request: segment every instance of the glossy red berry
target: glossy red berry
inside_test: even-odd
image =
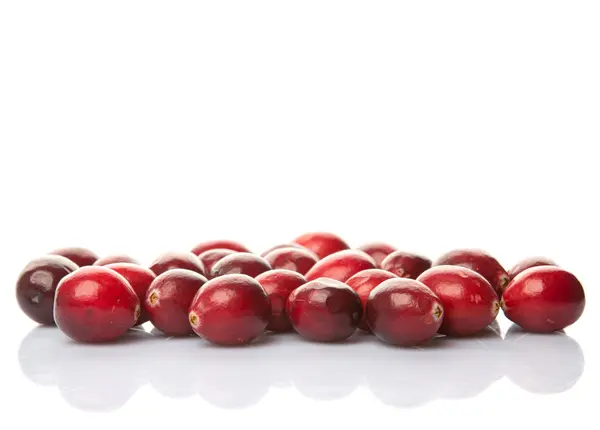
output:
[[[434,337],[440,328],[443,320],[443,307],[439,298],[426,286],[421,282],[411,279],[396,278],[385,281],[370,292],[366,308],[366,318],[371,329],[376,336],[387,343],[404,346],[411,346],[427,342]]]
[[[515,265],[509,270],[508,275],[511,280],[519,274],[525,270],[533,267],[546,266],[559,266],[556,262],[551,259],[545,257],[539,256],[531,257],[522,260]]]
[[[289,243],[279,244],[268,249],[261,254],[261,257],[264,257],[271,252],[278,249],[283,248],[294,248],[306,250],[312,253],[314,257],[318,260],[320,258],[314,252],[303,246],[296,243],[291,242]]]
[[[213,240],[209,241],[203,242],[195,246],[195,247],[190,251],[196,255],[199,255],[208,250],[215,249],[227,249],[232,250],[238,252],[250,252],[250,250],[244,245],[238,242],[230,240]]]
[[[233,250],[221,248],[216,248],[205,251],[198,255],[198,259],[202,262],[205,272],[205,276],[210,279],[211,275],[212,267],[220,260],[224,257],[231,254],[238,252]]]
[[[388,255],[397,250],[395,247],[386,243],[382,242],[371,242],[373,243],[368,243],[357,248],[357,249],[366,253],[373,258],[378,268],[380,268],[383,261]]]
[[[63,278],[57,286],[54,309],[54,313],[57,326],[67,335],[73,339],[82,342],[106,342],[116,340],[128,331],[138,319],[140,312],[140,302],[134,290],[124,277],[116,272],[105,267],[88,266],[79,269]]]
[[[200,274],[205,276],[205,270],[204,266],[197,256],[191,252],[184,252],[170,251],[163,254],[154,260],[149,267],[157,276],[169,270],[176,269],[186,269]]]
[[[152,324],[167,336],[184,336],[192,334],[193,330],[189,323],[188,316],[189,308],[198,290],[207,283],[207,279],[202,275],[196,272],[185,269],[172,269],[157,276],[147,291],[143,305]]]
[[[368,269],[357,273],[348,279],[345,283],[358,293],[363,307],[363,315],[359,324],[359,328],[368,332],[372,332],[366,320],[366,313],[364,312],[369,295],[373,289],[383,282],[390,279],[397,278],[396,274],[380,269]]]
[[[296,238],[293,242],[306,248],[312,251],[321,259],[339,251],[349,249],[350,247],[345,241],[338,236],[334,234],[326,232],[313,232],[304,234]]]
[[[331,342],[342,341],[353,335],[360,321],[363,311],[362,305],[358,294],[344,283],[333,279],[321,278],[307,283],[294,290],[288,297],[286,309],[293,327],[300,335],[307,339],[320,342]]]
[[[120,263],[126,263],[139,264],[139,261],[134,258],[129,256],[125,254],[114,254],[99,258],[93,265],[96,266],[105,266],[109,264]]]
[[[53,311],[56,289],[61,279],[78,269],[78,266],[71,260],[59,255],[47,255],[35,259],[29,262],[22,270],[18,277],[16,284],[16,296],[18,305],[25,315],[39,324],[46,325],[54,325],[54,316]]]
[[[269,263],[263,258],[257,255],[250,253],[237,252],[237,253],[225,256],[214,265],[211,272],[211,278],[215,278],[220,276],[232,274],[244,274],[254,278],[260,274],[272,269]]]
[[[330,255],[318,261],[305,275],[307,280],[310,281],[323,277],[333,279],[339,281],[344,282],[358,272],[369,269],[375,269],[376,267],[374,260],[364,252],[356,250],[343,250]]]
[[[401,251],[396,251],[389,254],[383,261],[381,265],[382,269],[393,273],[402,278],[416,279],[418,276],[426,270],[432,267],[432,261],[426,257],[412,253]]]
[[[290,294],[297,288],[306,283],[305,277],[301,274],[294,271],[278,269],[262,273],[255,278],[258,283],[263,287],[269,297],[271,305],[271,313],[267,330],[278,332],[284,332],[292,330],[292,326],[287,315],[286,308],[287,300]]]
[[[290,247],[286,248],[280,248],[272,251],[263,258],[270,264],[273,269],[282,269],[294,271],[304,275],[317,263],[318,259],[312,252],[306,249]]]
[[[445,315],[439,332],[452,336],[468,336],[476,334],[493,322],[496,318],[500,307],[498,298],[493,288],[483,276],[473,270],[460,266],[450,266],[434,266],[420,275],[417,279],[431,289],[441,300]]]
[[[498,260],[485,251],[477,249],[458,249],[448,252],[443,255],[436,261],[435,265],[453,265],[465,267],[474,271],[480,274],[492,285],[498,296],[500,297],[509,280],[509,276]]]
[[[131,263],[115,263],[104,266],[105,267],[115,271],[124,277],[129,283],[137,295],[141,305],[143,304],[148,289],[156,277],[155,273],[149,269],[140,265]],[[140,325],[146,323],[149,319],[146,311],[143,306],[141,306],[140,315],[134,325]]]
[[[254,279],[249,276],[241,274],[230,274],[213,279],[206,283],[197,293],[189,309],[189,323],[197,335],[214,344],[233,346],[247,344],[263,334],[271,316],[271,309],[268,295],[261,285]]]
[[[586,300],[583,287],[579,280],[570,272],[555,266],[540,266],[527,269],[515,277],[509,284],[505,290],[502,299],[502,306],[505,316],[528,332],[548,333],[561,330],[575,323],[581,316],[585,308]]]
[[[52,255],[59,255],[67,258],[72,261],[80,267],[92,265],[98,260],[99,256],[91,250],[85,248],[79,247],[68,247],[55,250],[49,253]]]

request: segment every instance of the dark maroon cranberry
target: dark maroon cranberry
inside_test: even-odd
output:
[[[46,325],[54,325],[54,316],[53,309],[56,290],[58,285],[62,278],[77,270],[78,266],[72,261],[65,257],[57,255],[47,255],[30,261],[22,270],[18,278],[16,285],[16,296],[19,307],[28,317],[39,324]]]
[[[63,278],[57,288],[54,309],[56,323],[60,330],[73,339],[82,342],[106,342],[115,340],[124,335],[136,322],[140,313],[140,302],[134,290],[124,277],[116,272],[105,267],[93,266],[88,266],[79,269]]]
[[[247,344],[263,334],[271,316],[271,310],[269,298],[266,292],[256,280],[246,275],[240,274],[229,274],[209,281],[198,291],[189,309],[189,323],[197,335],[212,343],[221,345],[232,346]]]
[[[212,267],[220,260],[224,257],[238,252],[233,250],[217,248],[205,251],[199,255],[198,254],[198,259],[202,262],[207,278],[211,278]]]
[[[272,247],[263,252],[261,255],[263,258],[268,254],[273,251],[282,248],[294,248],[306,250],[312,253],[314,257],[318,260],[319,258],[316,253],[305,247],[296,243],[290,242],[291,243],[280,244]]]
[[[269,297],[271,305],[271,314],[267,330],[278,332],[284,332],[292,330],[292,326],[287,315],[286,308],[287,300],[292,291],[306,283],[304,276],[294,271],[278,269],[262,273],[255,278],[265,290]]]
[[[550,259],[545,257],[538,256],[536,257],[530,257],[520,261],[514,266],[509,270],[508,275],[511,280],[519,274],[525,270],[533,267],[548,266],[559,266],[556,262]]]
[[[195,255],[199,255],[208,250],[215,249],[229,249],[238,252],[251,252],[248,248],[241,243],[229,240],[214,240],[210,241],[207,241],[199,244],[194,247],[191,252],[195,254]]]
[[[147,291],[143,305],[152,324],[157,329],[169,336],[184,336],[192,334],[193,330],[189,323],[188,312],[191,304],[198,290],[207,283],[207,279],[201,274],[185,269],[172,269],[157,276]]]
[[[170,251],[163,254],[152,262],[150,268],[157,276],[169,270],[176,269],[186,269],[200,274],[205,276],[205,269],[202,263],[196,255],[190,252],[184,252]]]
[[[381,268],[382,261],[390,254],[396,250],[396,248],[386,243],[382,242],[372,242],[356,248],[366,253],[373,258],[378,268]]]
[[[336,252],[351,248],[345,241],[335,234],[326,232],[313,232],[304,234],[296,238],[293,242],[311,250],[321,259]]]
[[[482,275],[492,286],[499,297],[500,297],[509,280],[509,276],[498,260],[485,251],[478,249],[458,249],[448,252],[443,255],[436,261],[435,265],[451,265],[465,267]]]
[[[318,260],[312,252],[306,249],[304,249],[289,247],[291,248],[280,248],[272,251],[263,258],[270,264],[273,269],[282,269],[294,271],[304,275],[316,264]]]
[[[335,342],[347,339],[355,332],[362,316],[363,308],[358,294],[347,285],[342,282],[331,279],[322,278],[307,283],[294,290],[288,298],[286,311],[294,328],[301,336],[307,339],[320,342]]]
[[[355,250],[343,250],[330,255],[318,261],[305,275],[308,281],[311,281],[322,277],[336,280],[344,282],[352,276],[357,273],[364,270],[376,268],[375,261],[367,254],[361,251]]]
[[[389,254],[383,261],[381,265],[382,269],[389,271],[397,275],[398,277],[405,278],[415,279],[426,270],[432,267],[432,261],[426,257],[411,253],[402,251],[396,251]]]
[[[110,264],[119,263],[126,263],[139,264],[139,261],[134,258],[129,256],[125,254],[114,254],[99,258],[93,265],[96,266],[105,266]]]
[[[376,336],[387,343],[404,346],[411,346],[427,342],[437,334],[443,319],[443,307],[441,301],[427,286],[416,280],[398,278],[386,280],[370,292],[366,308],[366,318],[371,329]]]
[[[254,278],[260,274],[273,269],[272,268],[269,263],[263,258],[257,255],[251,253],[237,252],[237,253],[225,256],[214,265],[211,272],[211,278],[215,278],[220,276],[232,274],[244,274]]]
[[[65,248],[60,248],[49,253],[52,255],[59,255],[67,258],[72,261],[80,267],[92,265],[99,259],[98,255],[92,251],[88,249],[80,247],[69,247]]]
[[[359,326],[363,331],[371,332],[371,330],[367,323],[365,311],[367,300],[371,291],[381,283],[390,279],[397,278],[396,274],[380,269],[368,269],[357,273],[351,277],[346,282],[346,284],[356,291],[360,298],[363,306],[363,314]]]
[[[151,284],[157,276],[151,270],[140,265],[131,263],[114,263],[104,266],[105,267],[115,271],[124,277],[129,283],[134,290],[139,299],[142,305],[145,299],[146,293]],[[146,311],[142,306],[139,318],[134,325],[140,325],[146,323],[149,319]]]

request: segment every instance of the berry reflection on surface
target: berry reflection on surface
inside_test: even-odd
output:
[[[384,344],[372,335],[359,331],[344,343],[326,344],[309,342],[294,334],[267,334],[247,347],[216,347],[195,337],[167,338],[157,331],[148,332],[141,328],[132,329],[122,341],[106,345],[82,345],[70,340],[54,327],[36,327],[23,340],[17,353],[22,372],[28,379],[41,386],[56,386],[60,394],[69,405],[80,410],[113,411],[125,405],[141,387],[148,384],[160,395],[176,399],[198,396],[215,407],[228,409],[248,407],[258,403],[272,387],[293,388],[304,397],[321,401],[343,399],[360,386],[366,386],[380,402],[393,407],[418,407],[434,401],[471,398],[485,391],[495,382],[505,376],[517,386],[533,394],[555,394],[571,389],[582,376],[585,364],[583,351],[577,342],[562,332],[542,335],[525,333],[513,324],[502,339],[500,328],[494,323],[478,336],[462,339],[436,337],[426,347],[400,348]],[[140,360],[139,357],[153,357],[153,360]]]

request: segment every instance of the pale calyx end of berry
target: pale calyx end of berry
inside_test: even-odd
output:
[[[189,317],[190,324],[194,327],[197,327],[199,322],[199,318],[197,314],[193,312],[190,312]]]

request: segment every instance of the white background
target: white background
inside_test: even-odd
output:
[[[1,281],[0,315],[5,340],[1,356],[2,419],[44,426],[53,421],[63,428],[157,427],[177,424],[199,428],[239,426],[306,428],[460,426],[468,428],[504,428],[515,425],[562,428],[594,421],[599,378],[596,321],[598,241],[598,144],[600,140],[600,7],[596,1],[320,1],[101,1],[3,1],[0,6]],[[124,251],[146,263],[167,249],[187,249],[206,239],[227,238],[241,241],[258,252],[310,230],[334,230],[354,246],[378,239],[433,258],[454,247],[485,247],[508,267],[532,253],[550,256],[575,273],[585,285],[589,301],[583,318],[562,336],[483,337],[440,350],[397,350],[363,336],[348,345],[317,346],[286,335],[246,349],[214,349],[199,341],[167,341],[160,338],[95,349],[73,345],[55,331],[40,330],[18,311],[13,284],[26,261],[60,246],[82,245],[102,255]],[[500,317],[501,336],[510,325]]]

